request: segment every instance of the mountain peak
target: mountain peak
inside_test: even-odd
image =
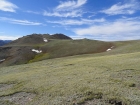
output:
[[[57,39],[73,39],[65,35],[60,33],[58,33],[51,35],[51,36]]]
[[[54,39],[58,39],[61,40],[66,39],[64,40],[69,39],[70,41],[71,38],[63,34],[52,34],[54,35],[46,34],[38,34],[35,33],[25,36],[22,37],[17,39],[18,40],[15,40],[8,44],[13,45],[29,45],[40,44],[45,42],[47,41],[44,41],[44,37],[45,39],[46,40]]]

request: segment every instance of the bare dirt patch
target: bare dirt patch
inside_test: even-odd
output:
[[[32,93],[22,92],[18,92],[20,93],[15,93],[11,95],[4,96],[0,97],[0,101],[8,101],[15,104],[20,105],[25,105],[29,102],[32,101],[35,96],[36,95]]]
[[[108,99],[104,97],[103,93],[99,92],[95,93],[91,91],[87,91],[89,92],[86,92],[84,95],[87,97],[85,98],[78,103],[76,104],[74,103],[73,105],[127,105],[124,103],[120,100],[115,98],[111,99]]]
[[[92,99],[94,100],[87,101],[82,104],[78,104],[81,105],[105,105],[106,104],[104,100],[100,99]]]
[[[13,84],[0,84],[0,91],[3,91],[11,88],[15,85]]]
[[[83,104],[79,104],[82,105],[127,105],[121,101],[112,99],[108,100],[100,99],[92,99],[94,100],[87,101]]]

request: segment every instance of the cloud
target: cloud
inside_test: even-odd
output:
[[[55,7],[52,11],[44,11],[43,15],[46,16],[62,17],[81,17],[83,14],[84,13],[81,8],[87,1],[88,0],[71,0],[63,2],[62,3],[61,1],[59,5]]]
[[[71,1],[61,2],[60,3],[56,8],[56,10],[61,11],[70,10],[74,10],[72,9],[78,8],[85,4],[87,1],[88,0],[79,0],[75,1]]]
[[[134,14],[138,9],[139,11],[140,5],[139,7],[140,3],[140,2],[138,2],[135,0],[129,0],[129,2],[125,3],[124,4],[120,2],[120,3],[114,5],[107,9],[100,11],[100,12],[110,15],[126,14],[130,14],[128,15]]]
[[[41,14],[41,13],[33,11],[27,10],[29,11],[25,11],[25,12],[35,14]]]
[[[139,38],[140,40],[140,29],[139,31],[140,23],[140,17],[137,17],[133,18],[124,18],[116,20],[112,22],[111,21],[107,21],[101,24],[95,25],[89,26],[91,27],[83,28],[78,28],[73,30],[77,35],[81,36],[85,36],[100,37],[105,38],[109,40],[115,40],[119,39],[117,40],[127,39],[131,37],[131,39],[135,39]]]
[[[0,20],[3,21],[4,21],[14,24],[27,25],[42,25],[42,23],[29,21],[27,20],[21,20],[10,18],[4,17],[0,17]]]
[[[46,22],[51,23],[63,25],[91,25],[95,23],[105,22],[105,19],[103,18],[99,19],[93,19],[95,20],[85,19],[77,20],[71,19],[67,20],[53,21],[48,21]]]
[[[16,12],[16,10],[18,7],[14,4],[6,0],[0,0],[0,9],[1,11],[12,12]]]
[[[86,0],[71,0],[63,2],[61,1],[59,5],[55,7],[51,10],[47,11],[48,10],[44,10],[43,13],[34,11],[30,11],[30,10],[24,12],[35,14],[43,14],[44,16],[57,17],[66,17],[64,18],[69,17],[73,17],[71,18],[78,17],[82,17],[82,15],[86,12],[82,12],[84,11],[80,8],[88,1]]]
[[[73,11],[68,11],[70,12],[62,11],[64,12],[60,11],[62,12],[54,11],[51,13],[46,11],[45,10],[43,14],[44,16],[48,16],[61,17],[81,17],[83,13],[82,12],[81,10],[77,10]]]
[[[20,37],[14,36],[12,36],[0,35],[0,40],[14,40],[19,38]]]

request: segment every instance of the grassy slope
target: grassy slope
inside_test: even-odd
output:
[[[115,54],[120,53],[126,53],[139,52],[140,50],[140,45],[139,47],[140,43],[140,40],[134,40],[132,41],[126,41],[114,42],[115,45],[117,49],[112,52],[113,53],[117,53]]]
[[[0,83],[15,83],[14,87],[5,91],[0,91],[0,96],[5,95],[11,94],[17,92],[24,91],[29,92],[33,92],[37,94],[36,98],[31,102],[30,101],[29,105],[54,105],[52,104],[61,105],[63,104],[68,105],[75,103],[82,103],[88,100],[95,99],[112,100],[121,101],[125,104],[130,105],[140,105],[140,64],[139,66],[140,59],[140,54],[137,43],[132,43],[137,46],[128,47],[133,44],[122,44],[122,42],[117,42],[118,46],[115,50],[114,48],[112,51],[101,54],[107,56],[92,55],[94,54],[76,56],[70,57],[59,58],[46,60],[25,65],[22,65],[7,67],[0,68]],[[98,100],[98,105],[100,105],[101,102]],[[118,54],[122,52],[124,54]],[[106,103],[102,104],[106,105]],[[118,55],[111,55],[116,54]]]
[[[100,41],[84,39],[82,40],[65,40],[53,39],[49,39],[49,42],[42,42],[43,37],[40,38],[38,35],[39,38],[37,38],[39,42],[37,44],[35,39],[32,43],[30,40],[32,39],[32,37],[30,38],[28,39],[28,38],[29,36],[24,37],[27,39],[25,42],[27,41],[27,43],[24,43],[24,42],[25,39],[19,39],[22,41],[15,41],[9,45],[6,45],[0,48],[9,47],[11,47],[11,50],[5,51],[5,53],[1,52],[0,55],[0,60],[2,56],[3,58],[7,60],[2,63],[0,63],[0,66],[9,66],[17,64],[21,64],[30,63],[42,60],[56,58],[68,56],[77,55],[85,54],[96,53],[103,52],[105,51],[112,46],[112,43]],[[41,50],[44,52],[40,54],[38,54],[36,53],[31,51],[31,49]],[[4,56],[6,54],[9,56]],[[33,36],[34,40],[35,38]]]
[[[140,45],[139,47],[140,43],[140,40],[133,40],[131,41],[122,41],[112,42],[112,43],[114,47],[112,50],[112,51],[100,53],[95,54],[94,56],[98,56],[111,55],[124,54],[131,53],[140,52]]]
[[[28,62],[32,62],[46,59],[51,58],[56,58],[68,56],[79,55],[84,54],[97,53],[104,52],[109,48],[114,45],[111,44],[113,43],[99,41],[93,40],[84,39],[82,40],[49,40],[51,41],[43,45],[39,46],[40,47],[38,48],[43,50],[43,53],[39,54],[33,59]]]

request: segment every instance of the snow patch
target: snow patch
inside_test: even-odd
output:
[[[2,59],[1,61],[0,59],[0,62],[6,61],[4,60],[6,59]]]
[[[113,45],[112,47],[106,50],[107,52],[112,50],[114,47]]]
[[[111,51],[113,49],[108,48],[110,49],[105,50],[107,51]]]
[[[32,51],[38,53],[42,53],[42,50],[38,50],[32,49]]]
[[[112,46],[111,49],[115,47],[113,46]]]
[[[43,38],[44,42],[48,42],[49,41],[45,38]]]

